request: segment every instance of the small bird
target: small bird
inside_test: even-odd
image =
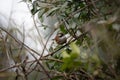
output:
[[[63,33],[57,33],[56,37],[55,38],[55,42],[56,40],[57,44],[61,45],[67,42],[67,39]]]

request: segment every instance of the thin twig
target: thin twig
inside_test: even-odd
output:
[[[26,44],[19,40],[13,37],[9,32],[4,29],[5,28],[0,27],[0,29],[6,33],[17,42],[17,43],[21,45],[22,44],[23,44],[25,48],[35,53],[39,56],[40,56],[40,53],[39,53],[26,45]]]
[[[44,41],[43,43],[42,37],[39,30],[37,25],[36,24],[35,20],[34,15],[32,15],[29,5],[26,3],[26,4],[28,8],[30,13],[31,13],[34,24],[36,30],[39,36],[40,43],[44,46],[45,46]],[[44,48],[48,51],[46,47]]]
[[[71,42],[67,43],[55,51],[44,56],[45,57],[51,56],[57,52],[65,47],[70,44],[70,43],[75,41],[76,40],[80,38],[83,38],[85,35],[86,37],[86,35],[88,32],[89,31],[85,32],[76,38],[71,41]]]

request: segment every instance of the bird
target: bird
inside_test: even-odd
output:
[[[61,45],[67,42],[67,40],[66,36],[62,33],[57,33],[56,37],[55,35],[55,40],[57,44]]]

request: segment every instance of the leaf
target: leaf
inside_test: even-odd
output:
[[[53,15],[51,14],[54,13],[57,9],[58,11],[59,7],[56,7],[51,9],[47,12],[47,16]]]
[[[60,30],[63,32],[61,33],[67,34],[67,32],[64,25],[60,25]]]
[[[41,18],[45,12],[45,9],[41,9],[38,14],[38,18]]]
[[[65,51],[62,53],[63,59],[62,59],[64,63],[62,64],[61,69],[62,71],[67,70],[69,70],[76,69],[81,63],[79,56],[80,52],[79,48],[75,43],[75,42],[71,43],[70,46],[72,51],[69,53],[68,53]]]
[[[33,4],[33,9],[32,7],[31,12],[34,16],[35,12],[36,14],[38,10],[37,7],[38,3],[37,5],[37,1],[34,1]]]
[[[73,62],[71,58],[64,58],[63,61],[64,62],[61,67],[62,72],[63,71],[68,69],[72,69],[73,67]]]
[[[71,56],[65,51],[63,52],[62,53],[63,58],[66,58]]]
[[[76,42],[72,42],[70,45],[70,46],[72,49],[72,53],[78,54],[79,55],[80,54],[80,50],[79,47],[74,43]]]

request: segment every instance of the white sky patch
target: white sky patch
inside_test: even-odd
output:
[[[24,26],[25,31],[25,44],[26,44],[33,49],[39,52],[40,53],[41,51],[42,53],[43,47],[44,49],[43,44],[42,45],[40,40],[37,39],[40,37],[37,32],[33,22],[32,15],[31,17],[30,11],[29,11],[27,6],[26,3],[22,2],[20,1],[22,0],[1,0],[0,5],[0,24],[3,23],[1,24],[6,24],[10,25],[8,24],[10,20],[10,19],[14,21],[14,22],[18,25],[14,27],[16,27],[21,31],[22,31]],[[46,18],[45,16],[45,19],[44,24],[49,25],[47,29],[45,31],[43,27],[39,27],[40,35],[41,33],[42,38],[41,38],[45,45],[45,43],[47,38],[45,39],[46,36],[51,34],[49,33],[51,32],[55,29],[52,28],[54,24],[56,21],[53,20],[56,18]],[[49,48],[52,42],[53,36],[50,41],[48,43],[47,48]],[[3,17],[4,15],[5,19]],[[10,28],[12,27],[10,26],[9,26]],[[47,53],[47,51],[44,52]],[[41,24],[36,24],[39,25]]]
[[[14,22],[18,25],[14,27],[16,27],[21,31],[23,30],[23,26],[25,30],[25,44],[26,44],[31,48],[39,52],[42,52],[43,48],[43,47],[37,39],[39,37],[34,25],[32,17],[30,13],[26,4],[27,3],[21,2],[20,1],[22,0],[1,0],[0,5],[0,24],[5,25],[3,24],[8,24],[9,26],[8,22],[9,24],[10,19],[14,21]],[[11,28],[11,26],[8,27]]]
[[[17,25],[22,25],[24,23],[25,26],[28,26],[26,27],[28,30],[29,26],[31,28],[32,25],[33,27],[33,22],[31,18],[31,14],[30,14],[26,4],[27,3],[21,2],[21,0],[1,0],[0,5],[0,14],[3,14],[1,15],[7,17],[7,19],[11,19],[10,18],[15,21],[15,23],[19,24]]]

